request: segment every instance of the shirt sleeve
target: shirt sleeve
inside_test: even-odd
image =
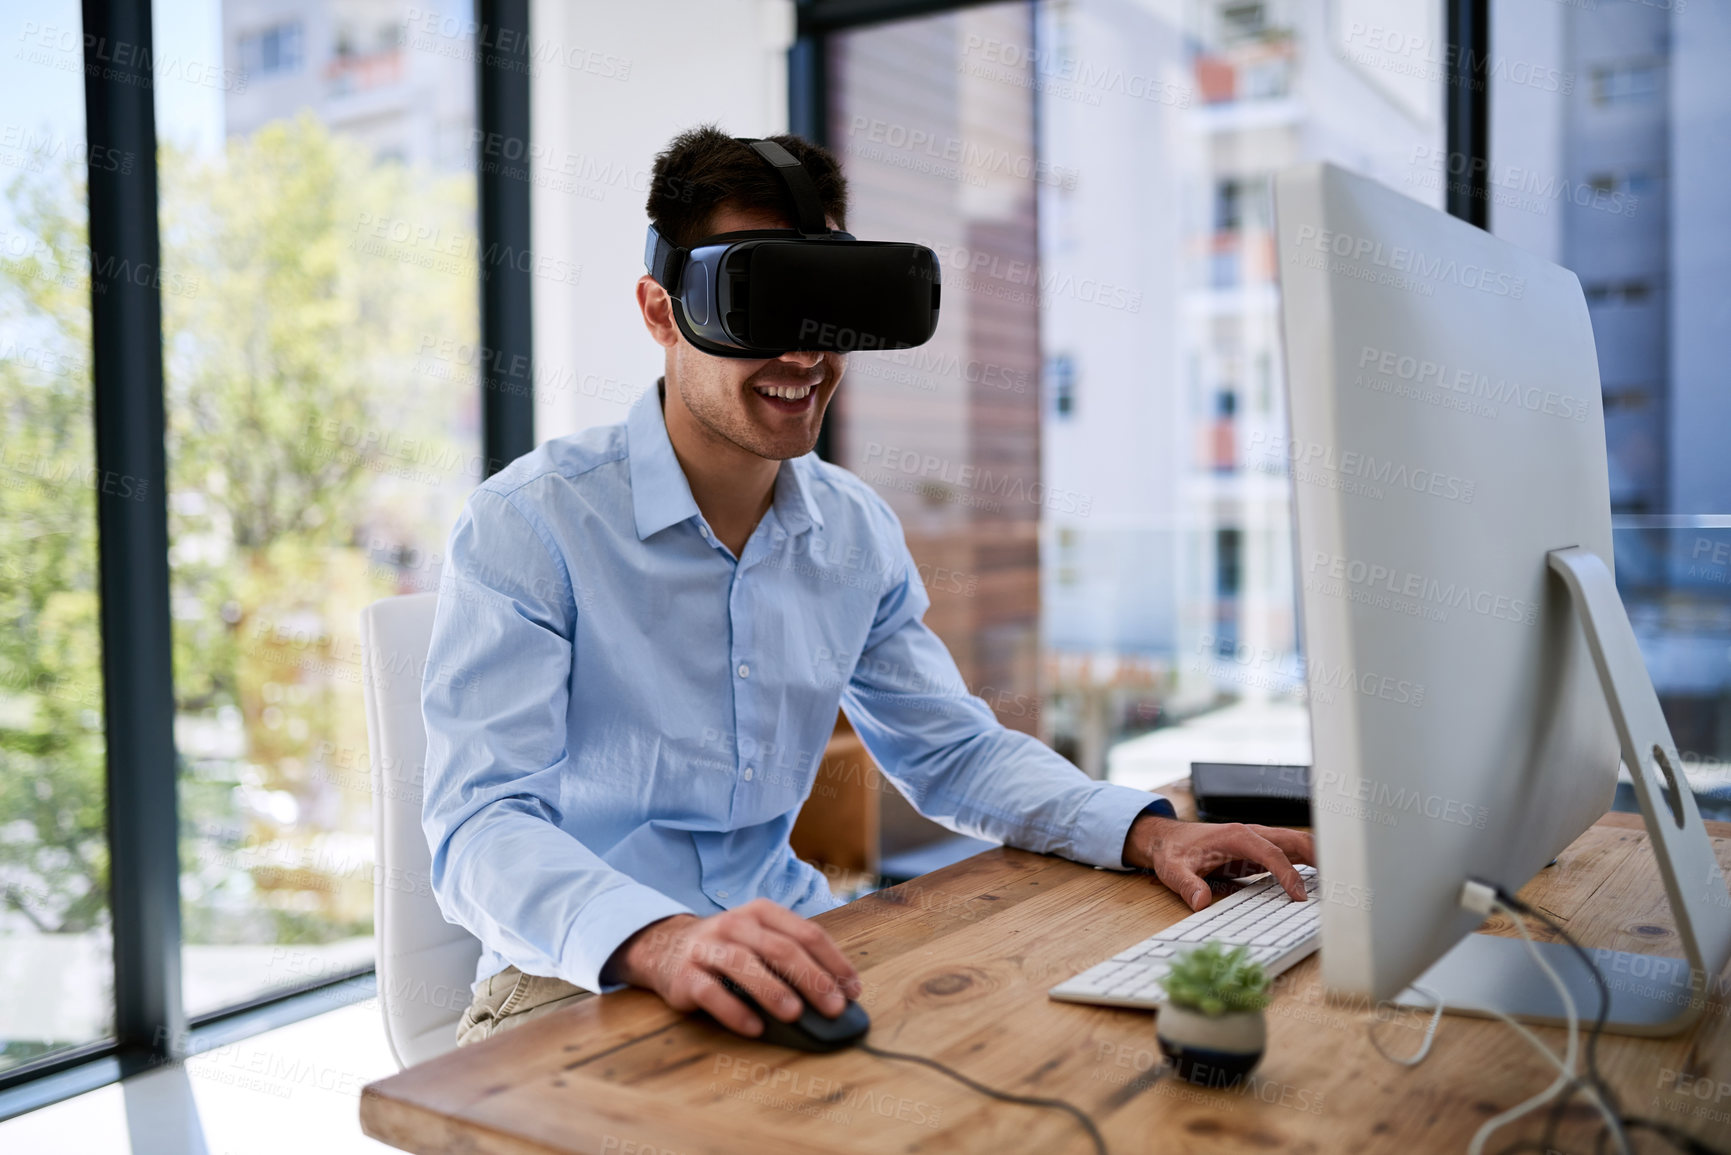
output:
[[[1125,869],[1122,854],[1129,827],[1143,812],[1171,813],[1170,803],[1150,792],[1093,780],[1035,738],[1004,727],[984,701],[969,692],[946,646],[921,620],[930,603],[893,512],[878,502],[888,524],[879,537],[893,564],[869,635],[842,696],[843,710],[880,767],[922,814],[953,831],[1109,869]]]
[[[525,973],[558,977],[591,991],[614,990],[623,984],[602,981],[601,971],[616,948],[640,928],[688,908],[615,869],[561,827],[561,777],[571,772],[566,737],[576,605],[569,573],[547,538],[509,498],[483,488],[471,496],[452,533],[422,685],[422,702],[427,738],[422,822],[431,852],[431,888],[447,920],[465,927]]]

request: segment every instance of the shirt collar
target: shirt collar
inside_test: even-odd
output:
[[[667,433],[661,395],[665,379],[661,379],[634,404],[627,417],[628,464],[635,521],[639,540],[700,514]],[[771,504],[776,516],[788,533],[797,535],[815,526],[822,529],[824,521],[801,465],[802,458],[781,463]]]
[[[655,388],[646,390],[630,410],[627,420],[628,465],[636,526],[640,540],[699,514],[699,510],[667,434],[660,396],[661,382]]]
[[[815,526],[820,529],[825,525],[811,488],[810,478],[804,475],[805,458],[783,460],[778,473],[772,505],[777,517],[788,532],[796,536]]]

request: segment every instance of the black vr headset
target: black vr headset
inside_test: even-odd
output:
[[[686,341],[705,353],[722,357],[769,359],[793,350],[860,351],[907,348],[925,343],[934,334],[939,313],[940,267],[934,251],[913,243],[859,241],[848,233],[827,228],[821,199],[809,174],[792,154],[774,141],[738,137],[772,165],[789,195],[795,228],[730,232],[701,239],[692,249],[674,247],[651,225],[644,259],[650,275],[672,297],[674,318]]]

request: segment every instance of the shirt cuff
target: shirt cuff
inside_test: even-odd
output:
[[[627,985],[617,981],[604,981],[601,973],[618,948],[637,931],[661,919],[690,912],[684,905],[648,886],[633,882],[606,891],[585,905],[569,932],[560,955],[559,977],[587,990],[605,994],[622,989]]]
[[[1094,796],[1084,806],[1079,826],[1073,837],[1073,860],[1106,869],[1129,870],[1123,861],[1124,844],[1130,827],[1137,818],[1147,812],[1175,818],[1175,810],[1169,801],[1150,792],[1110,783],[1098,783]]]

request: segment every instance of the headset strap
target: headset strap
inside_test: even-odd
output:
[[[852,239],[848,233],[832,232],[827,225],[821,199],[809,174],[798,160],[782,146],[774,141],[754,138],[735,138],[749,146],[771,165],[789,195],[794,211],[794,223],[798,233],[806,235],[832,235],[838,239]],[[650,225],[643,261],[651,277],[675,296],[679,295],[677,287],[689,250],[675,246]]]
[[[673,245],[663,237],[652,223],[648,230],[644,262],[651,277],[671,294],[678,297],[678,283],[688,251]]]
[[[828,233],[822,202],[810,175],[799,160],[779,144],[771,140],[752,138],[735,138],[749,146],[771,165],[788,193],[794,210],[793,222],[799,233],[811,235]]]

